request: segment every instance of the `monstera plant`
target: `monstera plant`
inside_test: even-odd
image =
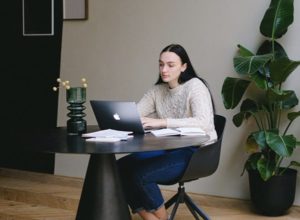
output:
[[[252,52],[242,45],[238,45],[238,52],[233,60],[234,68],[239,76],[238,78],[231,77],[227,77],[223,83],[222,92],[223,103],[226,109],[233,109],[240,105],[240,111],[232,117],[234,125],[240,127],[244,120],[254,119],[258,129],[250,132],[246,142],[246,148],[249,153],[249,156],[244,166],[244,170],[251,171],[255,170],[263,181],[266,182],[276,176],[281,176],[292,167],[300,166],[300,162],[288,160],[293,154],[294,150],[299,143],[294,135],[289,133],[289,129],[292,124],[300,115],[300,111],[295,110],[298,103],[298,99],[296,93],[292,90],[285,88],[284,84],[290,75],[299,65],[300,61],[295,61],[289,58],[283,47],[277,40],[287,33],[289,27],[293,22],[294,4],[293,0],[272,0],[260,24],[260,31],[264,38],[256,53]]]

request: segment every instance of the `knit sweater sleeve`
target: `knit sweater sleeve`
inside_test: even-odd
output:
[[[155,117],[155,96],[154,87],[144,94],[144,95],[141,99],[137,104],[138,110],[140,114],[141,117]]]

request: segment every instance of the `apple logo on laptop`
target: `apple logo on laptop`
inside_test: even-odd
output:
[[[116,112],[113,116],[115,120],[120,120],[120,117]]]

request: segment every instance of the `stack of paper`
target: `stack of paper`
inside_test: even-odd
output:
[[[178,128],[170,129],[170,128],[155,130],[151,131],[152,134],[156,136],[165,136],[180,135],[197,136],[205,135],[205,133],[201,128],[193,127],[180,127],[182,128]]]
[[[123,140],[127,140],[127,139],[132,137],[132,132],[115,130],[113,129],[104,129],[106,130],[102,130],[94,132],[82,134],[82,137],[88,137],[87,141],[108,142],[114,142]]]

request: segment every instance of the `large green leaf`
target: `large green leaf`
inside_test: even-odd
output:
[[[300,167],[300,163],[296,161],[291,161],[289,166],[295,166]]]
[[[272,175],[274,171],[274,166],[269,166],[272,164],[269,164],[269,160],[265,159],[267,158],[262,157],[258,160],[257,164],[257,168],[260,174],[261,178],[265,181],[267,181]]]
[[[293,135],[290,135],[282,136],[278,134],[276,134],[272,132],[267,132],[265,133],[266,137],[266,141],[269,147],[280,156],[285,157],[291,156],[292,152],[296,145],[296,140]]]
[[[254,81],[256,86],[259,88],[264,89],[262,90],[267,90],[268,86],[268,83],[267,76],[264,75],[260,72],[262,71],[259,71],[249,75],[249,78],[253,81]]]
[[[223,103],[226,109],[232,109],[236,107],[240,101],[243,95],[248,87],[250,83],[250,81],[242,79],[229,77],[226,77],[226,78],[224,81],[222,88],[222,93]]]
[[[287,116],[290,121],[292,121],[296,119],[296,118],[300,116],[300,111],[296,112],[292,112],[288,113],[288,115]]]
[[[253,53],[249,50],[243,46],[239,44],[238,46],[239,50],[238,52],[240,56],[245,57],[252,56],[255,54]]]
[[[284,49],[279,43],[275,41],[272,44],[272,41],[266,40],[261,44],[257,52],[257,55],[269,54],[272,53],[273,55],[273,59],[271,60],[276,60],[278,59],[285,58],[289,59]],[[250,78],[254,80],[256,85],[260,88],[265,90],[269,87],[273,87],[273,83],[270,79],[270,62],[268,62],[261,68],[255,73],[250,76]]]
[[[257,153],[252,153],[248,158],[245,164],[244,169],[250,170],[248,169],[256,170],[257,168],[258,161],[259,161],[262,156],[262,153],[260,152],[255,152]]]
[[[266,40],[261,44],[257,52],[257,55],[261,55],[266,54],[273,53],[273,48],[272,41]],[[276,41],[274,41],[274,59],[279,59],[284,57],[288,58],[288,56],[283,47]]]
[[[245,147],[247,153],[254,153],[259,152],[259,146],[256,142],[252,135],[251,135],[249,136],[248,136]]]
[[[257,112],[259,109],[257,102],[251,99],[248,98],[244,100],[241,105],[241,109],[239,110],[244,111],[253,112]]]
[[[291,90],[277,90],[272,88],[268,88],[266,95],[267,99],[269,103],[278,103],[278,105],[277,105],[280,109],[284,109],[287,110],[292,108],[298,105],[299,101],[295,92]]]
[[[289,90],[285,90],[283,91],[279,90],[279,91],[272,88],[269,88],[267,91],[267,98],[268,102],[272,103],[276,102],[280,102],[286,100],[287,100],[291,97],[293,96],[294,92],[294,91]]]
[[[294,136],[295,135],[285,135],[284,134],[283,139],[287,147],[289,152],[289,156],[291,156],[293,152],[294,148],[295,150],[297,140],[296,139]]]
[[[234,124],[236,127],[240,127],[244,119],[247,119],[249,117],[249,113],[247,112],[240,112],[234,115],[232,120]]]
[[[266,55],[262,55],[244,56],[238,56],[234,57],[234,61],[233,59],[235,71],[240,74],[249,74],[257,72],[257,71],[265,65],[268,61],[272,59],[272,54],[264,54]]]
[[[287,58],[279,58],[281,59],[273,60],[270,64],[270,77],[272,81],[275,85],[280,84],[285,81],[290,74],[297,68],[300,63],[300,61],[294,61],[290,60]]]
[[[267,144],[265,135],[265,131],[256,131],[258,132],[254,132],[252,133],[252,137],[253,137],[255,141],[258,145],[261,150],[263,150],[267,148]]]
[[[293,23],[293,15],[294,9],[293,5],[294,1],[292,0],[272,0],[269,7],[265,13],[260,25],[260,30],[263,35],[270,38],[275,39],[279,38],[286,33],[289,25]]]
[[[248,119],[252,115],[259,111],[259,108],[257,103],[253,100],[247,98],[247,99],[244,100],[241,105],[240,112],[237,114],[233,116],[233,122],[236,127],[239,127],[242,123],[244,119]]]
[[[297,104],[298,106],[299,101],[295,92],[293,91],[291,91],[291,95],[285,99],[281,102],[281,108],[284,109],[290,109],[296,106]]]

